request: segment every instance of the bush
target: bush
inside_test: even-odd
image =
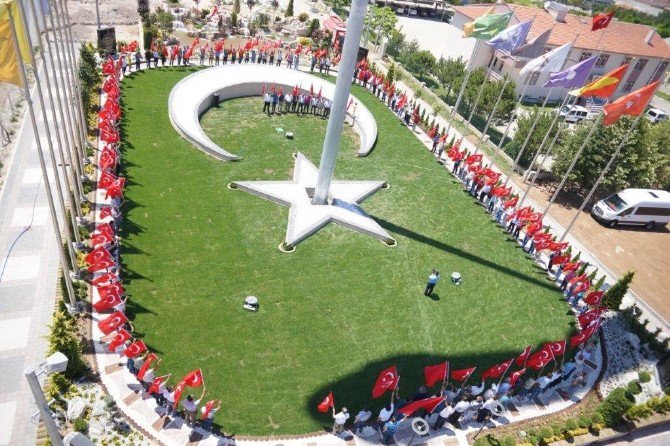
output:
[[[303,23],[307,21],[309,19],[309,15],[307,13],[303,12],[298,15],[298,20]]]
[[[635,405],[630,408],[625,414],[628,419],[633,421],[647,418],[653,414],[653,412],[645,403],[640,405]]]
[[[669,386],[665,388],[664,391],[665,395],[670,395],[670,386]]]
[[[617,388],[610,393],[607,398],[600,403],[596,411],[602,416],[605,425],[609,427],[614,427],[620,424],[622,417],[633,404],[628,395],[626,389],[622,388]]]
[[[67,369],[64,373],[67,378],[71,379],[75,379],[84,375],[88,368],[86,363],[83,358],[82,348],[79,340],[77,336],[77,329],[76,322],[73,317],[69,314],[65,308],[64,303],[60,301],[59,307],[54,313],[53,319],[50,326],[49,345],[49,354],[59,351],[63,353],[68,359]]]
[[[293,16],[294,12],[294,0],[289,0],[285,15],[286,17],[290,17]]]
[[[543,427],[538,431],[537,436],[540,441],[553,437],[553,431],[551,427],[547,426],[546,426],[544,427]]]
[[[565,430],[569,431],[573,431],[579,428],[580,427],[578,421],[574,419],[567,419],[565,423]]]
[[[639,380],[641,383],[645,383],[650,382],[652,378],[650,373],[648,371],[644,370],[643,370],[638,373]]]
[[[517,443],[515,438],[511,436],[505,436],[507,437],[503,437],[500,443],[500,446],[516,446]]]
[[[87,421],[82,418],[78,418],[73,421],[72,426],[72,427],[74,431],[82,433],[86,433],[87,429],[88,429],[88,425]]]
[[[580,428],[587,428],[592,424],[592,420],[591,417],[584,415],[580,415],[578,419],[578,424]]]
[[[624,296],[627,292],[631,282],[632,282],[634,275],[634,271],[629,271],[623,276],[610,288],[603,294],[602,304],[612,310],[618,311]]]
[[[627,391],[633,395],[637,395],[641,393],[642,389],[640,383],[636,380],[634,380],[629,383],[627,387]]]

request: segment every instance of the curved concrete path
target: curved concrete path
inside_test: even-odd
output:
[[[303,92],[307,92],[312,86],[315,93],[321,91],[323,97],[332,99],[336,87],[333,83],[305,72],[270,65],[248,64],[215,66],[195,73],[181,80],[171,91],[168,103],[169,118],[177,131],[204,152],[219,159],[228,161],[239,160],[239,156],[235,155],[236,148],[224,149],[213,142],[205,133],[200,124],[200,117],[214,105],[214,95],[219,95],[219,101],[240,97],[259,96],[264,84],[269,91],[273,84],[287,92],[292,90],[297,85]],[[354,127],[360,138],[358,156],[367,156],[372,149],[377,139],[377,124],[371,112],[355,97],[350,111],[355,110]]]

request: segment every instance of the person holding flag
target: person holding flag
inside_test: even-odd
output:
[[[182,408],[184,409],[185,421],[188,426],[193,427],[195,426],[197,408],[204,397],[206,393],[206,388],[204,385],[200,397],[195,401],[192,394],[189,394],[183,402],[182,400]],[[184,383],[187,385],[189,383]]]
[[[207,431],[211,431],[213,420],[216,413],[221,407],[221,400],[217,399],[208,401],[201,409],[201,418],[202,422],[201,427]]]
[[[342,407],[340,412],[336,413],[335,408],[333,403],[332,410],[332,415],[334,422],[332,430],[332,434],[339,436],[344,430],[344,426],[346,422],[350,417],[347,407]]]

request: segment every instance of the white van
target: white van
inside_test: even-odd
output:
[[[584,120],[589,119],[589,111],[584,107],[576,105],[570,106],[564,106],[560,111],[560,116],[565,118],[565,122],[572,123],[578,123]]]
[[[668,114],[663,111],[659,109],[654,108],[651,108],[646,112],[646,116],[649,121],[654,124],[667,120],[669,118]]]
[[[662,190],[642,189],[625,189],[598,202],[591,208],[591,213],[594,218],[610,227],[614,227],[619,224],[633,224],[644,225],[645,229],[650,230],[657,225],[664,225],[670,222],[670,192]]]

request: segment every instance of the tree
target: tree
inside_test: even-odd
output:
[[[391,34],[388,44],[386,49],[387,53],[393,57],[397,58],[404,52],[405,46],[405,37],[400,31],[394,30]]]
[[[651,126],[649,133],[649,142],[656,153],[656,163],[654,167],[654,173],[655,179],[653,187],[663,189],[670,189],[670,121],[665,121]]]
[[[234,11],[233,11],[230,16],[230,23],[231,31],[232,33],[232,29],[237,26],[238,16],[238,14]]]
[[[517,121],[518,128],[512,140],[505,147],[505,151],[511,158],[515,159],[521,149],[526,138],[530,131],[534,121],[539,115],[539,119],[523,152],[518,164],[524,167],[528,167],[535,153],[538,149],[554,118],[554,113],[544,111],[534,106],[530,111],[519,117]],[[554,125],[551,133],[547,139],[546,145],[548,145],[555,135],[559,126]]]
[[[618,311],[624,297],[627,292],[634,277],[634,271],[629,271],[623,276],[610,288],[603,294],[602,305],[607,307],[612,310]]]
[[[421,50],[410,55],[405,62],[409,70],[416,73],[418,78],[421,80],[423,80],[426,74],[435,66],[436,60],[432,53],[427,50]]]
[[[375,4],[372,4],[368,9],[365,19],[365,24],[367,29],[375,33],[375,42],[379,44],[379,37],[384,36],[390,36],[395,31],[395,27],[398,19],[394,11],[389,7],[379,7]]]
[[[446,99],[449,100],[452,92],[457,92],[459,89],[465,74],[465,67],[466,65],[462,57],[455,59],[440,59],[437,63],[433,71],[436,78],[447,90]]]
[[[320,28],[320,24],[318,19],[314,18],[310,23],[305,34],[306,37],[310,37]]]
[[[396,77],[396,70],[395,63],[391,62],[389,66],[387,71],[386,78],[387,79],[389,83],[393,83],[395,81]]]
[[[248,7],[248,8],[250,12],[254,6],[255,6],[256,2],[255,0],[247,0],[246,3]]]
[[[59,301],[59,307],[54,313],[50,327],[49,344],[49,353],[54,353],[58,351],[64,354],[68,359],[67,369],[63,374],[70,379],[77,379],[84,375],[88,368],[83,358],[82,347],[77,335],[77,327],[76,322],[72,316],[67,312],[62,301]]]
[[[149,0],[137,0],[137,11],[140,16],[141,16],[143,21],[147,21],[146,20],[150,11],[149,2]]]
[[[233,10],[232,12],[236,14],[236,15],[240,13],[240,0],[234,0],[233,6]]]
[[[293,16],[294,12],[294,0],[289,0],[285,15],[286,17],[290,17]]]
[[[151,15],[150,21],[154,22],[158,28],[162,31],[164,35],[170,34],[173,30],[173,26],[174,16],[170,11],[166,11],[161,5],[156,10],[154,14]]]
[[[655,182],[656,150],[652,147],[648,134],[650,125],[647,120],[642,119],[636,129],[631,132],[622,148],[620,153],[611,166],[599,188],[603,191],[619,190],[629,187],[637,187],[642,188],[651,187]],[[624,116],[615,124],[605,127],[598,125],[592,137],[584,149],[568,179],[582,190],[591,190],[602,170],[608,162],[611,156],[629,131],[632,121],[636,118]],[[575,155],[591,128],[591,124],[579,126],[576,131],[566,137],[564,142],[557,151],[552,171],[556,176],[563,176]]]

